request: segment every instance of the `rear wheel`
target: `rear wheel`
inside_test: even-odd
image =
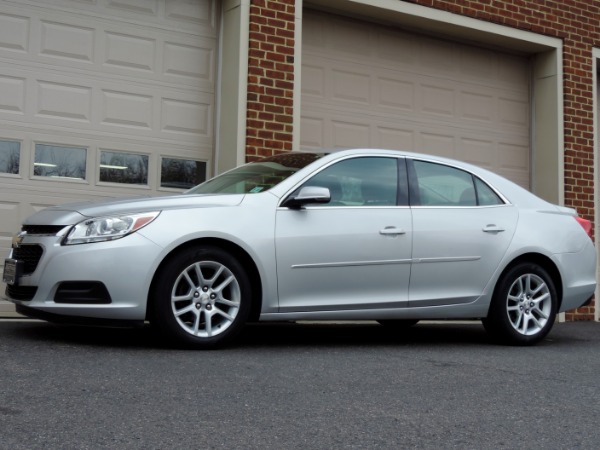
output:
[[[191,247],[175,255],[163,268],[159,274],[152,299],[154,303],[151,322],[167,340],[179,346],[198,348],[212,348],[217,347],[229,341],[238,334],[246,321],[250,310],[251,289],[247,274],[239,262],[227,252],[217,247]]]
[[[521,263],[510,269],[499,281],[492,300],[488,316],[483,322],[485,328],[495,339],[503,343],[515,345],[529,345],[537,343],[545,337],[551,329],[555,321],[557,305],[557,293],[553,281],[546,271],[538,265],[533,263]]]

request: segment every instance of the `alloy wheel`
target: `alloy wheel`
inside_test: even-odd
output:
[[[177,278],[173,286],[171,297],[171,303],[172,311],[177,322],[182,329],[193,336],[204,338],[214,337],[224,332],[234,321],[240,309],[241,291],[239,283],[232,271],[223,264],[213,261],[201,261],[193,264],[184,269]]]
[[[552,309],[551,296],[549,288],[542,278],[537,275],[530,273],[526,273],[517,278],[511,286],[508,293],[507,302],[507,311],[510,323],[515,330],[523,335],[534,335],[540,332],[548,322]]]

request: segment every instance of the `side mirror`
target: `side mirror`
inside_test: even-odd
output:
[[[294,209],[300,209],[305,205],[311,203],[317,203],[321,204],[328,203],[331,199],[331,197],[329,189],[324,187],[311,186],[307,186],[300,189],[300,190],[296,195],[292,195],[285,200],[282,204],[282,206]]]

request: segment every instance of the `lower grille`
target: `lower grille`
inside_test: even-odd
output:
[[[12,258],[24,262],[24,269],[23,275],[27,275],[34,272],[41,258],[43,253],[43,249],[40,245],[34,244],[24,244],[12,249]]]
[[[21,286],[7,285],[6,290],[6,296],[12,299],[17,300],[24,301],[28,301],[32,300],[36,293],[38,288],[37,286]]]
[[[55,303],[76,304],[111,304],[111,298],[104,284],[96,281],[67,281],[60,284],[56,292],[54,299]]]

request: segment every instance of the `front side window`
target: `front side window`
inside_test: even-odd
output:
[[[323,170],[303,184],[302,188],[306,186],[324,187],[329,188],[331,199],[327,206],[396,206],[398,191],[398,170],[396,158],[374,157],[361,157],[344,160],[334,164]]]
[[[70,147],[57,145],[37,144],[35,146],[34,171],[34,175],[44,177],[59,178],[78,179],[82,180],[86,179],[86,160],[87,152],[86,148]]]
[[[0,173],[11,174],[18,174],[20,165],[20,142],[16,141],[0,140]]]
[[[412,204],[424,206],[454,206],[458,207],[467,206],[486,206],[504,204],[499,196],[486,184],[478,178],[463,170],[441,164],[419,161],[413,161],[414,175],[412,182],[417,184],[417,189],[413,190],[415,198],[411,199]]]

